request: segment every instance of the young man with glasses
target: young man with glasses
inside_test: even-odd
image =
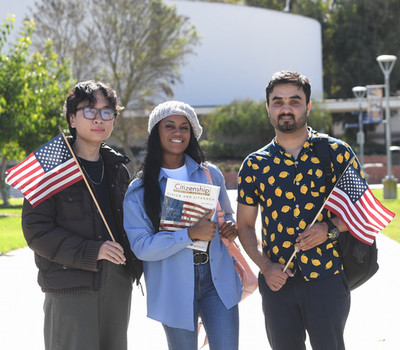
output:
[[[44,307],[45,317],[44,336],[46,349],[80,350],[127,349],[127,332],[130,310],[132,282],[140,278],[142,271],[142,264],[132,253],[123,227],[122,214],[122,203],[129,180],[129,174],[125,164],[130,160],[103,143],[111,134],[117,117],[122,108],[118,106],[116,92],[101,82],[86,81],[77,84],[68,95],[64,107],[65,115],[72,136],[68,139],[112,233],[111,237],[99,213],[84,181],[78,182],[59,192],[34,208],[25,200],[23,205],[22,222],[23,231],[28,244],[35,251],[35,259],[39,272],[38,281],[45,295]]]

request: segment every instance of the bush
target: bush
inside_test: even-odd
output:
[[[235,144],[225,143],[214,141],[202,140],[204,141],[200,141],[200,145],[203,150],[206,154],[208,158],[213,160],[224,159],[231,159],[242,160],[250,153],[254,151],[259,147],[253,145],[245,144]]]

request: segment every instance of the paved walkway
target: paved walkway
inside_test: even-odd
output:
[[[379,251],[379,257],[380,269],[374,277],[360,288],[352,292],[352,304],[345,335],[347,350],[400,350],[400,332],[398,318],[400,314],[400,281],[398,273],[398,260],[400,256],[400,244],[380,234],[377,240]],[[5,350],[44,350],[42,332],[43,324],[43,314],[42,309],[43,295],[36,281],[37,270],[34,264],[33,253],[29,248],[24,248],[9,253],[0,257],[0,349]],[[163,350],[167,349],[164,332],[160,324],[146,317],[145,297],[141,295],[140,289],[134,286],[131,319],[129,331],[129,349],[142,350]],[[240,304],[240,350],[270,350],[264,329],[260,295],[257,290],[253,295]],[[229,191],[233,199],[235,191]]]

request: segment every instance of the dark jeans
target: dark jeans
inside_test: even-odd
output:
[[[46,293],[44,302],[45,322],[44,329],[45,347],[48,350],[127,350],[127,331],[130,313],[132,280],[122,265],[116,265],[107,261],[103,261],[101,272],[101,285],[98,291],[74,294],[54,294]]]
[[[350,291],[344,273],[327,278],[307,282],[302,277],[299,270],[294,277],[289,279],[283,287],[277,292],[272,292],[266,283],[263,275],[259,275],[259,288],[261,295],[266,329],[269,342],[273,350],[305,350],[306,330],[308,334],[313,350],[340,350],[345,349],[343,337],[344,329],[350,308]]]

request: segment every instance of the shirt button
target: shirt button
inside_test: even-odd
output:
[[[298,227],[296,227],[296,230],[299,231],[301,229]]]
[[[298,161],[295,161],[295,165],[298,165]]]
[[[299,206],[300,205],[296,204],[296,208],[299,208]]]
[[[100,240],[103,238],[101,237],[103,236],[99,235],[96,237]]]
[[[62,268],[65,270],[67,269],[67,266],[65,265],[64,264]]]
[[[296,182],[297,187],[300,183],[298,182]]]

